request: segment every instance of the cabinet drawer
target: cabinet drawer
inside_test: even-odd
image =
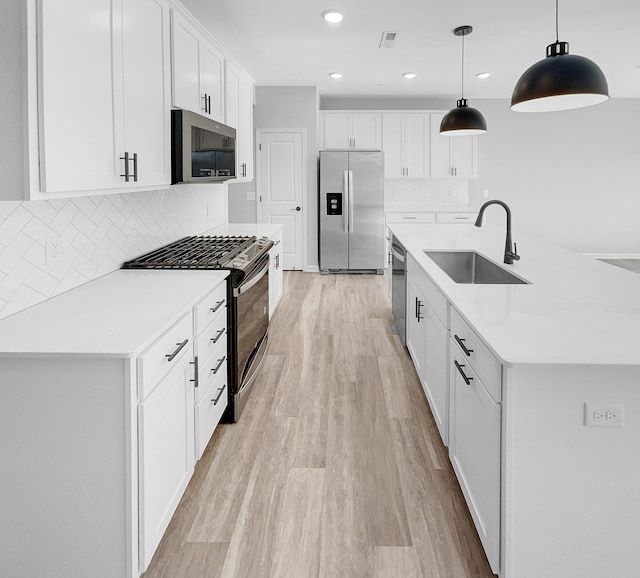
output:
[[[478,376],[495,402],[501,402],[501,364],[477,335],[454,309],[451,313],[451,337],[460,354],[473,369]]]
[[[386,212],[386,223],[436,223],[436,217],[435,213],[419,212],[403,213],[405,212]]]
[[[476,219],[477,215],[476,213],[437,213],[436,219],[437,223],[474,223]]]
[[[222,308],[221,314],[216,317],[213,322],[208,325],[196,339],[194,355],[198,356],[201,361],[210,356],[213,351],[217,349],[221,342],[224,342],[226,352],[226,336],[227,332],[226,327],[226,309]]]
[[[408,253],[407,262],[407,270],[412,276],[415,282],[423,294],[426,300],[444,327],[449,329],[448,302],[446,298],[435,285],[431,279]]]
[[[213,322],[219,315],[223,316],[226,322],[227,288],[226,281],[219,285],[206,297],[199,303],[195,306],[195,325],[194,330],[196,336],[199,336],[209,324]]]
[[[216,343],[214,348],[210,351],[208,356],[198,357],[198,386],[196,389],[196,403],[201,399],[203,395],[214,381],[221,375],[227,375],[227,336],[225,332]]]
[[[199,403],[197,403],[195,411],[195,423],[196,441],[195,445],[196,459],[201,457],[228,403],[228,397],[226,369],[225,363],[225,371],[218,375],[206,390]]]
[[[139,399],[145,398],[161,380],[183,356],[187,354],[191,356],[193,351],[192,336],[192,319],[191,314],[187,314],[143,353],[138,357],[138,391]]]

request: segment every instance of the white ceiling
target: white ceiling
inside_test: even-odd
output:
[[[459,97],[461,77],[461,38],[453,36],[452,31],[458,25],[473,25],[474,32],[465,38],[465,96],[469,98],[510,98],[514,85],[525,69],[545,56],[545,46],[555,41],[555,0],[311,0],[181,0],[212,34],[250,73],[258,84],[277,85],[316,85],[321,95],[342,95]],[[611,97],[640,99],[640,0],[560,0],[560,40],[569,42],[571,52],[594,60],[602,69],[608,81]],[[319,15],[327,8],[338,8],[344,15],[343,23],[329,25]],[[399,32],[397,46],[392,49],[378,48],[383,31]],[[401,78],[404,71],[415,71],[419,76],[411,81]],[[491,71],[491,78],[480,80],[474,76],[481,71]],[[329,78],[328,73],[339,70],[345,76],[339,80]]]

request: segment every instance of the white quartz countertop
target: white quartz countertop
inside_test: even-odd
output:
[[[505,238],[505,229],[478,228],[471,225],[422,225],[390,224],[390,229],[456,309],[470,324],[499,358],[507,365],[526,364],[573,364],[640,365],[640,275],[513,232],[521,260],[509,266],[502,263]],[[424,249],[475,250],[531,283],[527,285],[476,285],[456,283],[424,253]]]
[[[204,235],[224,235],[237,236],[248,235],[262,237],[260,236],[270,237],[274,235],[282,229],[284,225],[278,224],[246,223],[240,223],[234,224],[224,224],[205,232]]]
[[[210,271],[136,270],[118,270],[0,320],[0,357],[136,357],[230,274],[225,270]]]

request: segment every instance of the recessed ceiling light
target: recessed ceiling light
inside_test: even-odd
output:
[[[334,79],[339,79],[343,77],[343,74],[338,72],[333,72],[329,74],[330,77]]]
[[[476,74],[476,77],[480,79],[484,79],[487,78],[491,76],[491,73],[487,72],[481,72]]]
[[[417,76],[416,73],[410,72],[404,72],[402,76],[406,79],[412,79],[416,77]]]
[[[324,20],[330,23],[340,23],[343,19],[343,15],[335,9],[329,9],[322,12],[321,14]]]

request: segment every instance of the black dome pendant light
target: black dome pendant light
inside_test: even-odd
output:
[[[465,25],[457,27],[453,31],[454,36],[462,36],[462,83],[461,98],[457,102],[457,106],[446,114],[441,121],[440,130],[440,135],[457,136],[462,136],[482,134],[487,132],[487,127],[486,122],[482,114],[477,109],[469,107],[467,99],[464,98],[464,37],[472,32],[472,26]]]
[[[581,56],[569,54],[569,44],[558,40],[558,0],[556,0],[556,41],[546,47],[546,58],[534,64],[522,74],[513,91],[511,109],[518,112],[542,112],[566,110],[599,104],[609,99],[607,80],[602,71],[593,61]]]

